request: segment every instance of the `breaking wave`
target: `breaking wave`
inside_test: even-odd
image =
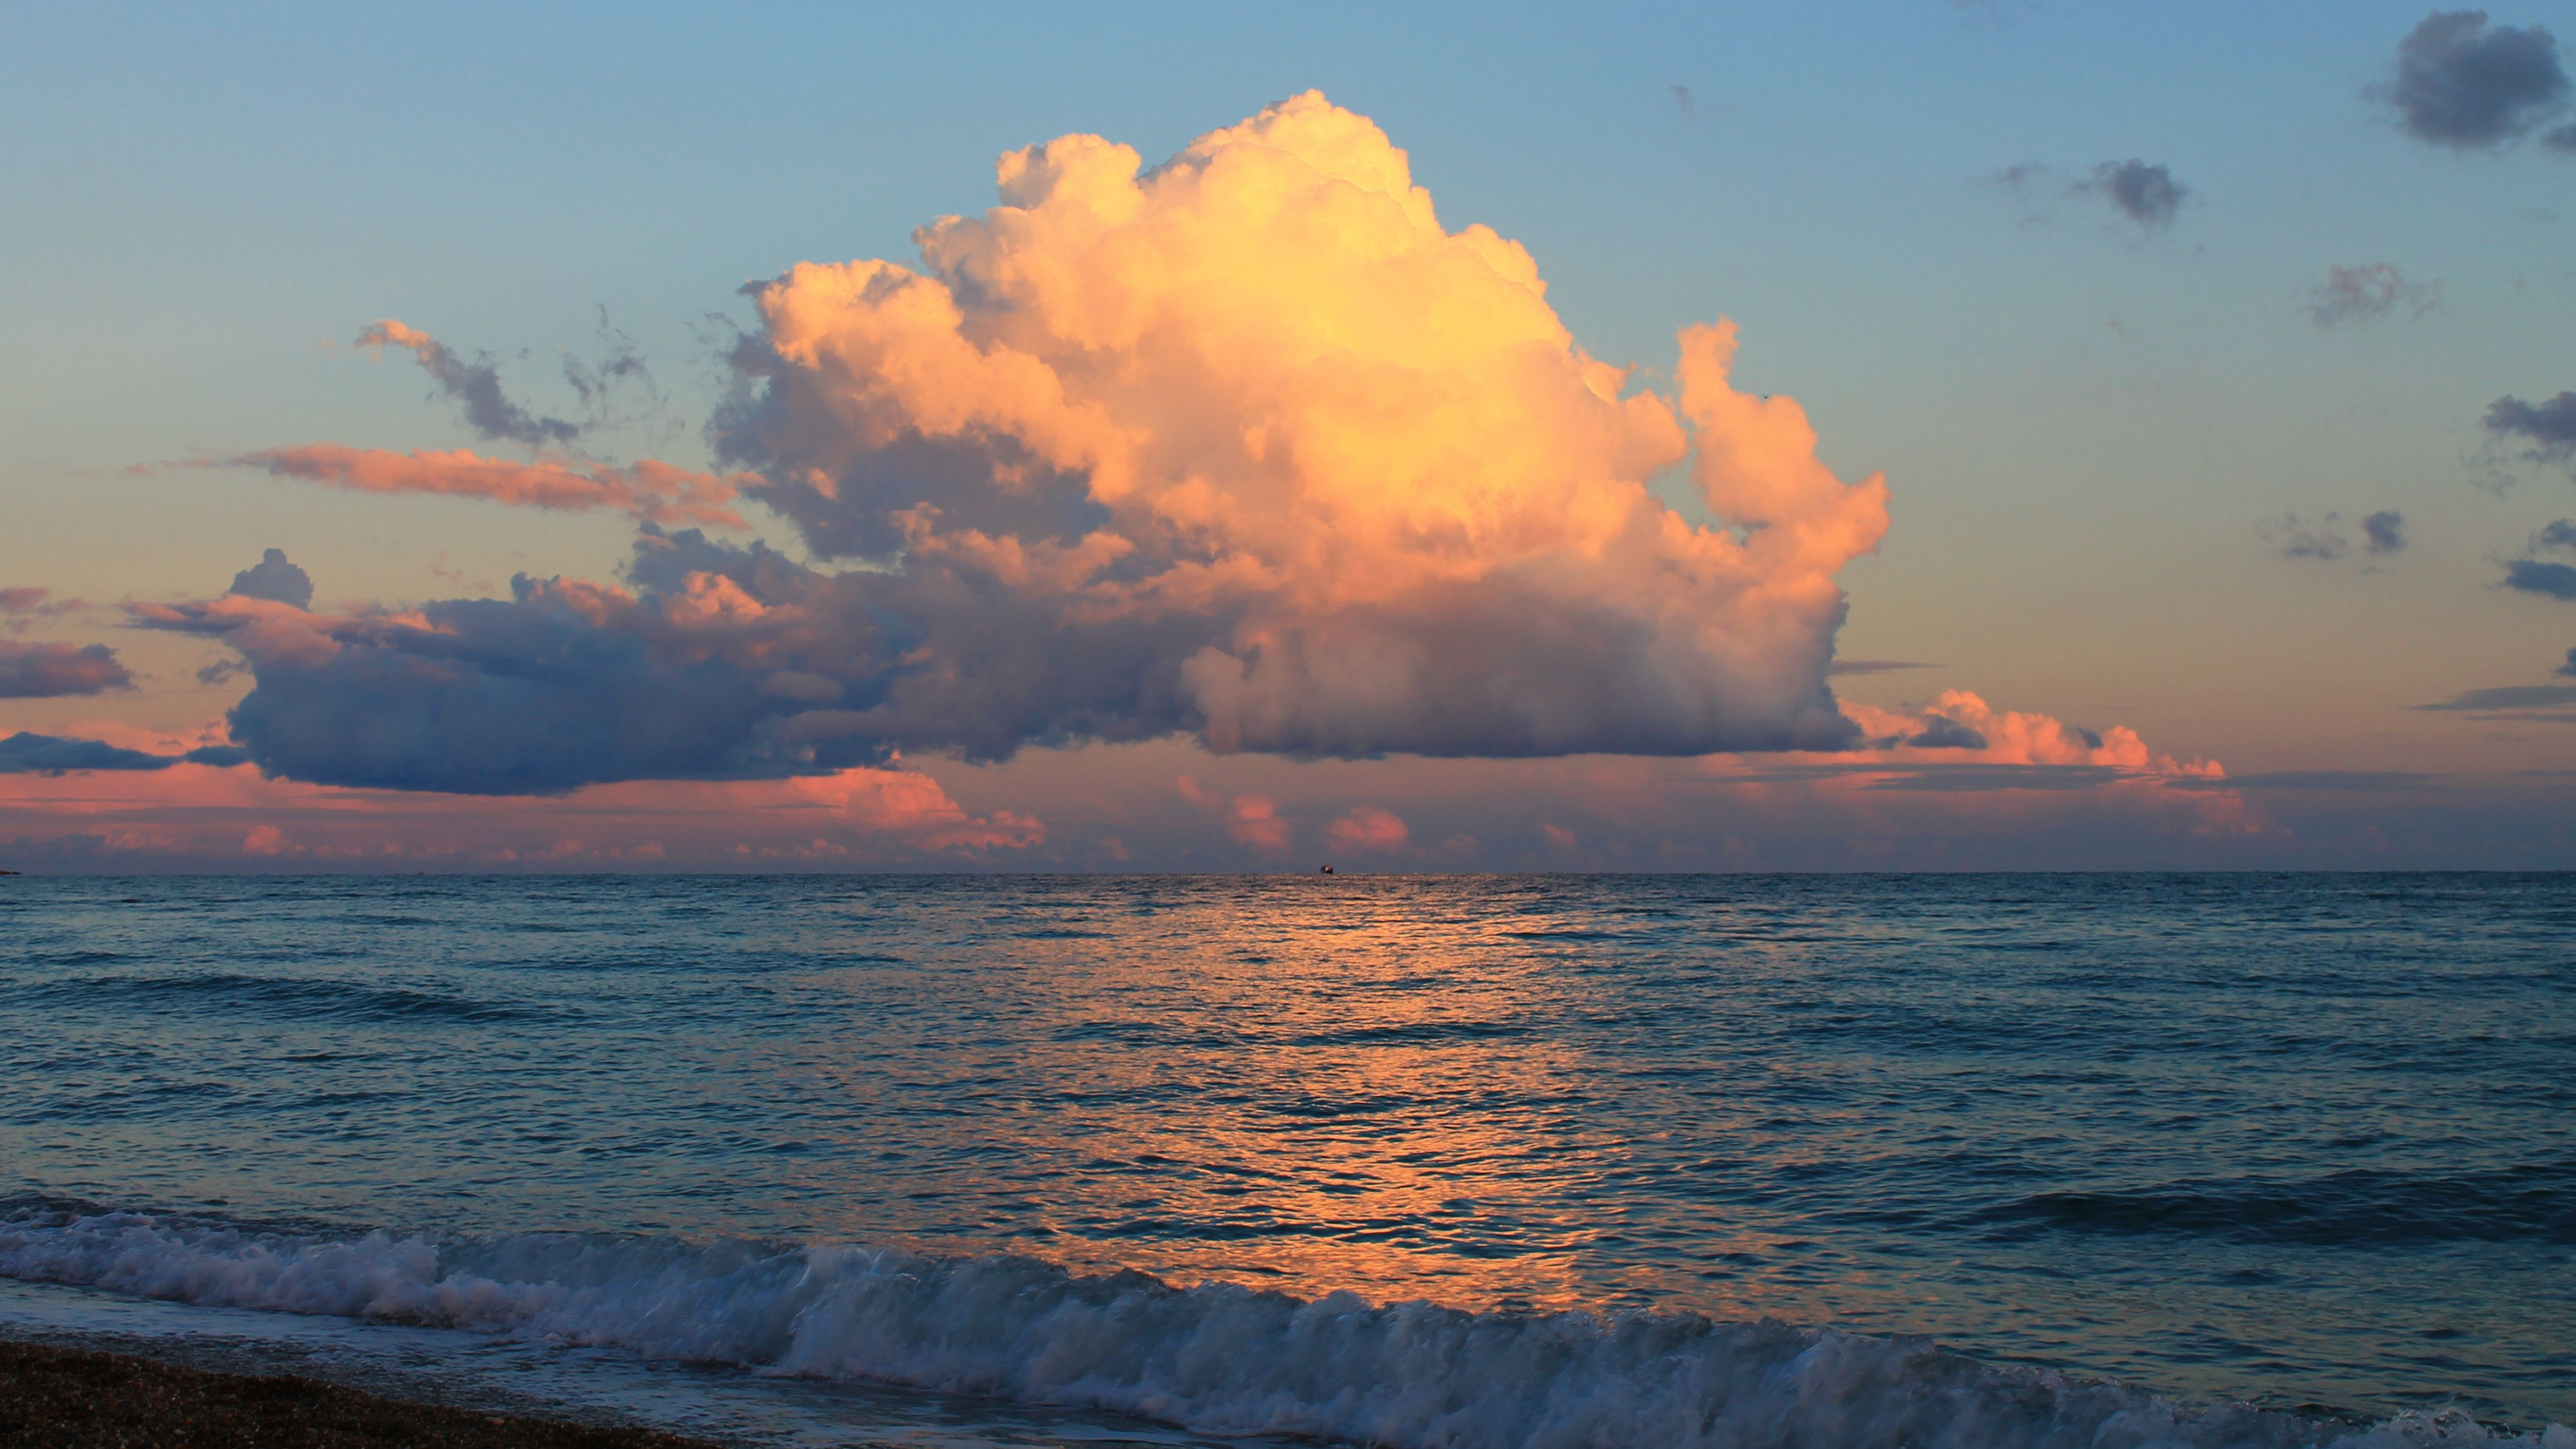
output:
[[[935,1257],[886,1248],[567,1234],[466,1237],[277,1230],[207,1218],[23,1201],[0,1212],[0,1275],[186,1302],[436,1326],[801,1377],[859,1380],[1138,1415],[1213,1434],[1292,1434],[1405,1449],[1624,1449],[1634,1446],[1884,1449],[2145,1449],[2149,1446],[2312,1446],[2323,1449],[2486,1444],[2576,1449],[2576,1429],[2502,1434],[2453,1411],[2359,1425],[2227,1404],[2195,1405],[2043,1370],[1986,1366],[1927,1343],[1675,1313],[1474,1313],[1417,1303],[1374,1305],[1345,1292],[1310,1300],[1219,1283],[1180,1288],[1138,1272],[1084,1275],[1018,1256]]]

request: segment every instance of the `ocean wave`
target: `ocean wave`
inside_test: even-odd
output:
[[[557,1234],[455,1238],[381,1232],[350,1236],[166,1214],[24,1203],[0,1215],[0,1275],[172,1300],[444,1327],[801,1377],[866,1381],[1140,1415],[1211,1434],[1289,1434],[1402,1449],[1806,1449],[2044,1449],[2494,1446],[2576,1449],[2576,1431],[2559,1425],[2515,1437],[2450,1411],[2362,1425],[2308,1419],[2232,1403],[2192,1405],[2042,1370],[1986,1366],[1924,1342],[1669,1313],[1474,1313],[1418,1303],[1372,1304],[1345,1292],[1310,1300],[1221,1283],[1180,1288],[1135,1271],[1087,1276],[1018,1256],[935,1257],[889,1248]]]
[[[2207,1235],[2324,1247],[2410,1246],[2460,1241],[2576,1242],[2576,1163],[2551,1163],[2447,1175],[2356,1169],[2301,1181],[2183,1182],[2132,1192],[2052,1192],[2034,1195],[1982,1212],[1977,1219],[2008,1235],[2041,1229],[2085,1233]]]
[[[426,1019],[476,1022],[513,1019],[532,1014],[521,1008],[473,999],[392,987],[372,986],[329,980],[222,973],[176,976],[106,976],[51,983],[35,988],[39,992],[85,1000],[120,999],[146,1005],[162,1003],[247,1009],[265,1015],[307,1018],[396,1021]]]

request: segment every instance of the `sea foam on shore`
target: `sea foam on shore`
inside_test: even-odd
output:
[[[1216,1282],[1179,1288],[1138,1272],[1080,1276],[1022,1256],[931,1257],[889,1248],[559,1234],[458,1237],[270,1231],[203,1217],[41,1204],[0,1215],[0,1275],[170,1300],[445,1327],[791,1376],[865,1381],[1130,1413],[1214,1434],[1294,1434],[1413,1449],[1626,1449],[1630,1446],[1914,1446],[1919,1449],[2301,1446],[2371,1449],[2440,1444],[2576,1449],[2576,1431],[2560,1425],[2514,1436],[2455,1413],[2409,1414],[2362,1426],[2224,1404],[2197,1405],[2036,1369],[1987,1366],[1923,1342],[1677,1313],[1473,1313],[1420,1303],[1372,1304],[1345,1292],[1308,1300]]]

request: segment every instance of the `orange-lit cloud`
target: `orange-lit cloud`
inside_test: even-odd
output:
[[[402,452],[319,444],[254,452],[219,460],[223,466],[243,467],[360,492],[441,494],[482,498],[504,503],[568,511],[611,510],[659,523],[741,527],[744,520],[730,506],[742,480],[686,470],[648,459],[623,467],[570,459],[545,458],[525,463],[482,457],[468,450]]]
[[[1575,345],[1526,250],[1478,224],[1450,232],[1379,127],[1311,92],[1206,136],[1150,172],[1132,148],[1080,134],[1002,157],[999,208],[923,228],[921,271],[880,260],[800,265],[756,294],[764,331],[740,356],[765,391],[721,432],[730,457],[766,475],[750,493],[796,520],[818,555],[898,558],[1021,602],[1035,628],[1158,635],[1148,670],[1174,721],[1219,751],[1540,755],[1584,751],[1675,753],[1837,743],[1846,732],[1822,680],[1844,600],[1831,575],[1886,528],[1884,483],[1844,484],[1823,468],[1799,406],[1734,390],[1731,325],[1684,330],[1676,401]],[[1693,525],[1646,489],[1652,476],[1686,459],[1718,526]]]
[[[190,604],[141,619],[223,637],[258,679],[233,717],[238,742],[272,772],[328,783],[510,793],[625,779],[785,774],[869,763],[899,749],[1003,760],[1022,748],[1187,735],[1217,753],[1466,757],[1835,748],[1856,737],[1825,683],[1845,600],[1833,574],[1886,529],[1886,485],[1835,478],[1799,405],[1736,390],[1732,324],[1683,328],[1671,397],[1576,346],[1526,251],[1480,224],[1449,231],[1383,131],[1311,92],[1206,137],[1151,171],[1130,148],[1078,134],[1002,157],[998,208],[925,226],[920,271],[883,261],[801,265],[755,293],[761,324],[732,354],[749,385],[712,426],[732,473],[319,446],[244,454],[233,463],[364,491],[457,493],[543,507],[623,509],[645,522],[625,589],[523,577],[507,601],[450,600],[323,621]],[[359,341],[413,352],[485,433],[540,448],[578,431],[510,404],[488,363],[467,363],[420,330],[386,320]],[[785,514],[814,559],[862,561],[838,572],[661,525],[734,522],[738,494]],[[1713,522],[1693,522],[1647,487],[1683,464]],[[1243,839],[1287,841],[1290,827],[1246,817]]]
[[[911,770],[862,768],[785,780],[634,782],[594,787],[560,798],[486,797],[336,788],[263,778],[249,765],[226,768],[182,762],[154,771],[81,771],[0,775],[0,849],[16,861],[93,866],[244,863],[273,868],[511,867],[615,868],[883,866],[986,859],[1025,851],[1047,838],[1040,821],[1009,810],[970,815],[931,779]],[[102,731],[127,748],[155,749],[185,743],[138,731]]]

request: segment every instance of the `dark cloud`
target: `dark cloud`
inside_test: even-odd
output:
[[[2134,158],[2125,161],[2101,163],[2094,168],[2090,185],[2122,213],[2143,228],[2153,229],[2169,225],[2190,190],[2174,179],[2166,165],[2151,165]]]
[[[1943,667],[1937,664],[1896,660],[1854,660],[1837,660],[1828,666],[1827,673],[1834,676],[1863,675],[1920,669]]]
[[[180,763],[196,763],[227,767],[247,762],[247,752],[231,747],[209,747],[169,756],[112,746],[100,741],[48,736],[24,732],[0,740],[0,775],[25,773],[52,774],[83,770],[132,771],[161,770]]]
[[[2343,532],[2339,513],[2329,512],[2313,525],[2294,515],[2285,515],[2278,521],[2264,525],[2264,536],[2277,550],[2281,557],[2295,559],[2338,560],[2349,554],[2352,546]]]
[[[2398,268],[2385,262],[2350,267],[2334,266],[2311,295],[2308,315],[2319,328],[2365,323],[2382,318],[2402,304],[2419,316],[2431,306],[2431,290],[2407,280]]]
[[[1708,777],[1703,783],[1717,787],[1796,783],[1854,776],[1868,777],[1870,790],[1910,792],[1980,792],[1992,790],[2084,790],[2136,778],[2136,773],[2117,766],[2030,764],[1980,762],[1942,763],[1907,762],[1903,763],[1844,763],[1776,766],[1747,773]]]
[[[2262,525],[2262,536],[2283,558],[2334,561],[2350,556],[2355,546],[2338,511],[2330,511],[2312,523],[2293,513]],[[2362,544],[2370,555],[2381,558],[2404,551],[2406,544],[2404,516],[2395,510],[2384,510],[2365,515],[2360,521]]]
[[[2533,535],[2529,545],[2535,550],[2548,549],[2576,551],[2576,520],[2561,519],[2554,521]]]
[[[267,548],[259,564],[237,573],[228,592],[232,595],[284,603],[299,609],[309,607],[314,591],[309,575],[301,568],[291,563],[281,549]]]
[[[28,644],[0,639],[0,698],[43,698],[100,694],[106,690],[132,687],[132,676],[107,645],[76,646],[65,642]]]
[[[2555,129],[2549,132],[2542,138],[2545,145],[2551,149],[2566,154],[2576,154],[2576,125],[2567,125]]]
[[[2503,585],[2509,589],[2565,600],[2576,600],[2576,568],[2568,565],[2526,558],[2507,562]]]
[[[557,418],[537,416],[508,399],[502,389],[496,367],[487,355],[468,363],[443,343],[398,321],[388,320],[367,325],[354,345],[371,348],[398,347],[410,351],[444,394],[462,408],[467,424],[485,438],[510,440],[532,448],[566,445],[579,436],[581,427]],[[589,401],[595,387],[602,387],[614,377],[567,369],[567,376]]]
[[[257,685],[229,714],[233,737],[267,773],[326,784],[493,794],[554,793],[620,779],[766,777],[881,763],[896,751],[937,751],[993,761],[1030,745],[1136,741],[1201,730],[1206,719],[1183,687],[1183,665],[1232,635],[1236,611],[1073,621],[1051,595],[954,562],[913,558],[904,569],[818,572],[758,543],[747,547],[647,527],[627,572],[632,593],[555,579],[514,578],[510,600],[438,600],[403,614],[289,615],[241,600],[135,610],[142,626],[222,638],[245,658]],[[1634,688],[1652,679],[1620,650],[1650,647],[1604,618],[1568,617],[1561,602],[1537,598],[1498,612],[1488,599],[1468,620],[1358,619],[1350,627],[1425,628],[1423,712],[1395,723],[1410,754],[1516,756],[1558,753],[1529,712],[1592,701],[1570,718],[1586,751],[1691,755],[1724,748],[1834,748],[1849,737],[1840,719],[1707,729]],[[1292,755],[1369,755],[1381,748],[1364,735],[1245,744]]]
[[[1942,716],[1932,716],[1924,729],[1902,743],[1913,747],[1975,750],[1986,748],[1988,742],[1983,734],[1973,728]]]
[[[2038,221],[2048,201],[2071,198],[2103,199],[2130,221],[2148,230],[2168,226],[2191,190],[2175,179],[2167,166],[2133,158],[2125,161],[2104,161],[2079,178],[2040,162],[2022,162],[1990,174],[1981,179],[2043,209],[2025,220]]]
[[[2488,25],[2485,11],[2432,12],[2399,43],[2393,78],[2375,92],[2395,109],[2404,131],[2423,142],[2455,149],[2494,149],[2523,136],[2563,107],[2571,87],[2550,32],[2537,24],[2525,29]]]
[[[514,579],[512,599],[433,601],[412,615],[278,616],[223,603],[138,610],[144,626],[226,638],[248,660],[258,686],[231,711],[232,734],[270,774],[336,784],[478,793],[552,793],[618,779],[772,776],[882,762],[894,749],[946,749],[980,759],[1006,756],[1025,744],[1151,738],[1192,727],[1194,715],[1179,702],[1179,663],[1209,635],[1206,621],[1182,619],[1071,629],[1052,610],[989,579],[942,567],[818,574],[770,550],[647,531],[629,570],[634,594],[557,580]]]
[[[2291,770],[2168,782],[2168,788],[2211,791],[2272,790],[2384,793],[2421,791],[2435,785],[2441,777],[2414,772],[2341,770]]]
[[[2520,446],[2523,459],[2536,465],[2556,465],[2576,462],[2576,392],[2563,391],[2554,397],[2535,404],[2510,396],[2492,402],[2484,418],[2484,427],[2492,442],[2504,446]]]
[[[2576,705],[2576,686],[2540,685],[2536,686],[2513,686],[2467,691],[2447,701],[2416,707],[2424,711],[2475,713],[2482,714],[2509,711],[2554,710]]]
[[[2563,677],[2576,677],[2576,648],[2570,648],[2567,653],[2566,662],[2554,672]]]
[[[661,394],[634,339],[612,323],[604,305],[599,309],[597,331],[603,354],[597,362],[587,362],[566,353],[561,364],[564,379],[580,399],[595,426],[617,420],[616,394],[630,387],[641,389],[647,411],[660,406]]]

